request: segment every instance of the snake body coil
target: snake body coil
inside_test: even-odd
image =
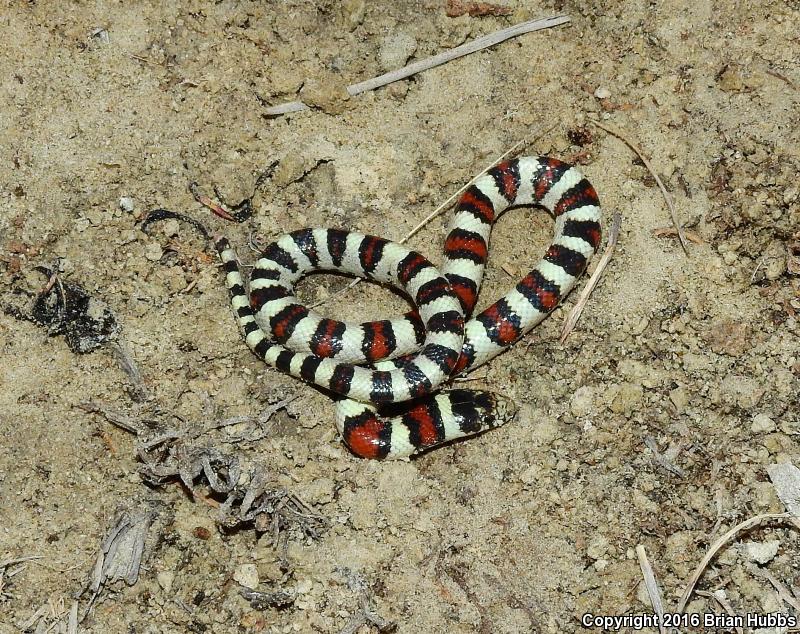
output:
[[[441,274],[424,256],[382,238],[337,229],[303,229],[283,236],[264,250],[251,273],[249,296],[234,253],[224,237],[215,242],[222,261],[233,307],[250,348],[270,366],[346,397],[337,403],[337,425],[347,446],[357,455],[367,458],[400,458],[456,438],[471,435],[506,423],[515,409],[505,398],[488,391],[454,390],[425,399],[445,381],[492,359],[538,324],[573,287],[600,243],[600,205],[594,188],[575,167],[549,157],[524,157],[498,164],[474,182],[459,199],[444,247],[444,261]],[[488,243],[494,221],[508,206],[540,204],[555,216],[554,240],[542,259],[508,294],[468,321],[476,303],[488,255]],[[327,319],[300,303],[294,294],[294,284],[305,274],[315,271],[338,271],[397,286],[406,291],[417,309],[395,319],[355,324]],[[402,413],[392,418],[381,415],[376,406],[413,401]]]

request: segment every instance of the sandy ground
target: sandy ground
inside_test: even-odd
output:
[[[110,584],[79,628],[91,632],[339,632],[351,624],[365,602],[401,632],[582,632],[581,615],[650,612],[634,547],[644,545],[669,608],[675,606],[692,570],[715,540],[748,516],[784,510],[767,476],[767,465],[798,460],[800,372],[800,200],[796,175],[800,172],[800,7],[796,1],[738,2],[508,2],[510,17],[447,17],[441,2],[47,2],[0,0],[0,302],[17,304],[46,281],[34,268],[60,258],[63,280],[79,284],[114,310],[152,401],[137,404],[128,378],[108,347],[80,356],[43,328],[0,312],[0,561],[38,554],[42,559],[8,566],[0,580],[0,632],[55,631],[90,574],[102,541],[120,510],[155,513],[138,584]],[[473,384],[502,391],[520,404],[520,419],[504,428],[404,463],[368,463],[351,457],[335,436],[332,404],[325,395],[262,365],[245,347],[235,326],[216,261],[189,225],[161,222],[148,237],[138,229],[145,212],[159,206],[181,211],[230,236],[246,264],[256,257],[246,246],[251,233],[261,241],[307,225],[348,227],[396,239],[519,139],[525,152],[579,161],[601,195],[606,217],[621,212],[622,229],[616,253],[573,336],[559,345],[559,329],[577,294],[514,349],[475,374]],[[274,415],[259,441],[239,441],[255,424],[232,426],[196,440],[264,470],[328,521],[317,540],[290,531],[285,562],[266,531],[217,529],[218,500],[199,479],[195,499],[175,481],[156,488],[142,484],[135,437],[77,405],[89,399],[135,418],[156,405],[178,427],[257,413],[290,394],[297,398]],[[800,585],[798,532],[774,523],[747,534],[761,561],[740,544],[724,551],[707,569],[699,589],[721,589],[736,613],[792,611],[787,598]],[[562,11],[573,24],[513,40],[386,88],[339,103],[328,89],[374,76],[516,22]],[[493,238],[492,265],[481,296],[484,306],[512,286],[547,245],[552,221],[540,210],[521,209],[502,219]],[[621,141],[585,123],[594,117],[636,138],[670,191],[693,241],[686,256],[673,236],[653,234],[671,220],[651,175]],[[397,313],[405,304],[380,288],[362,284],[324,307],[330,315],[370,318]],[[252,194],[257,177],[277,160],[275,171],[254,194],[254,217],[239,226],[218,219],[191,198],[188,182],[235,202]],[[263,117],[264,106],[294,100],[301,91],[324,108],[274,119]],[[447,216],[432,221],[410,244],[437,261]],[[255,583],[260,591],[291,596],[282,607],[254,607],[239,590]],[[322,299],[348,282],[319,276],[303,283],[304,298]],[[689,611],[721,611],[713,600],[695,594]],[[764,570],[785,587],[783,596],[763,576]]]

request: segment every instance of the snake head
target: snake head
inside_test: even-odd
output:
[[[509,398],[503,395],[493,392],[489,392],[494,403],[493,407],[495,416],[494,427],[498,427],[512,421],[516,418],[518,411],[516,404]]]
[[[450,402],[450,407],[458,425],[465,436],[501,426],[514,419],[517,412],[516,406],[509,398],[493,392],[478,390],[453,390],[445,393]]]

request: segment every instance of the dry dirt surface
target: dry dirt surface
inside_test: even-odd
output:
[[[800,6],[796,0],[755,2],[504,1],[508,15],[447,15],[444,1],[300,1],[56,2],[0,0],[0,632],[113,632],[599,632],[581,621],[582,614],[652,613],[634,548],[644,546],[669,612],[709,547],[733,526],[756,515],[786,511],[766,471],[771,464],[797,462],[800,435],[800,193]],[[623,223],[616,252],[574,333],[561,345],[558,334],[577,293],[522,342],[469,379],[514,398],[521,412],[513,424],[406,462],[369,463],[351,456],[338,440],[329,396],[265,366],[247,350],[234,322],[215,255],[192,225],[173,218],[140,228],[149,209],[174,209],[231,238],[245,266],[256,259],[253,245],[305,226],[343,227],[400,240],[416,223],[519,140],[518,154],[547,154],[580,164],[599,192],[607,222],[618,211]],[[779,518],[737,537],[708,565],[696,589],[719,596],[735,613],[798,613],[800,532]],[[22,318],[56,263],[55,293],[78,284],[92,299],[88,317],[115,315],[119,329],[110,343],[80,355],[58,331]],[[547,246],[553,220],[539,209],[510,211],[498,224],[481,302],[485,306],[514,284]],[[376,91],[343,100],[341,88],[518,22],[565,13],[572,24],[528,34]],[[407,304],[385,289],[362,283],[321,307],[328,315],[364,319],[395,314]],[[669,212],[651,174],[625,143],[590,122],[616,127],[638,143],[671,193],[690,240],[685,254],[671,231]],[[188,183],[215,200],[214,186],[228,206],[251,197],[253,215],[238,225],[219,218],[193,199]],[[428,224],[409,244],[438,262],[448,213]],[[314,276],[301,285],[304,299],[322,301],[348,285],[346,277]],[[139,543],[144,548],[137,582],[94,562],[128,554]],[[268,119],[264,108],[300,98],[315,106],[304,112]],[[695,592],[687,612],[725,612],[718,600]],[[148,518],[129,531],[112,531],[120,517]],[[137,365],[141,382],[120,361],[123,354]],[[242,495],[256,484],[257,512]]]

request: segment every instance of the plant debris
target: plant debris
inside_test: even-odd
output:
[[[169,429],[158,420],[168,414],[157,409],[147,416],[139,418],[122,413],[95,402],[83,402],[79,407],[85,411],[97,413],[116,426],[139,437],[137,453],[141,462],[140,477],[151,486],[160,486],[177,481],[188,490],[194,498],[202,499],[219,508],[216,524],[227,530],[251,526],[258,532],[271,534],[273,546],[279,551],[284,567],[288,568],[287,550],[290,537],[318,539],[329,522],[297,496],[276,483],[265,468],[255,465],[245,470],[236,454],[225,452],[215,446],[197,445],[195,440],[218,429],[252,422],[260,428],[256,433],[224,440],[226,444],[258,441],[270,433],[267,425],[272,417],[296,398],[290,396],[272,403],[258,416],[240,416],[204,423],[189,424],[186,430]]]
[[[358,573],[346,567],[338,567],[337,572],[343,576],[349,589],[359,595],[359,610],[351,616],[349,623],[338,634],[354,634],[360,630],[363,625],[370,624],[376,628],[378,632],[384,633],[393,632],[397,629],[397,623],[383,618],[374,610],[372,594],[366,579]]]
[[[17,319],[29,321],[46,328],[49,336],[64,335],[67,344],[72,352],[80,354],[88,353],[116,338],[121,329],[115,315],[105,303],[93,297],[79,284],[61,280],[57,263],[51,268],[35,266],[35,270],[48,276],[48,281],[36,295],[31,308],[26,310],[16,306],[4,305],[4,312]]]
[[[143,558],[145,542],[151,526],[156,518],[156,514],[151,509],[133,514],[123,511],[118,514],[112,527],[108,532],[101,545],[91,578],[76,599],[90,590],[91,596],[84,612],[83,619],[87,615],[98,596],[108,584],[123,581],[130,587],[137,582]]]
[[[284,608],[293,604],[296,598],[294,592],[282,591],[277,591],[268,593],[256,591],[246,588],[241,588],[240,595],[248,601],[253,609],[258,610],[265,610],[271,608]]]

